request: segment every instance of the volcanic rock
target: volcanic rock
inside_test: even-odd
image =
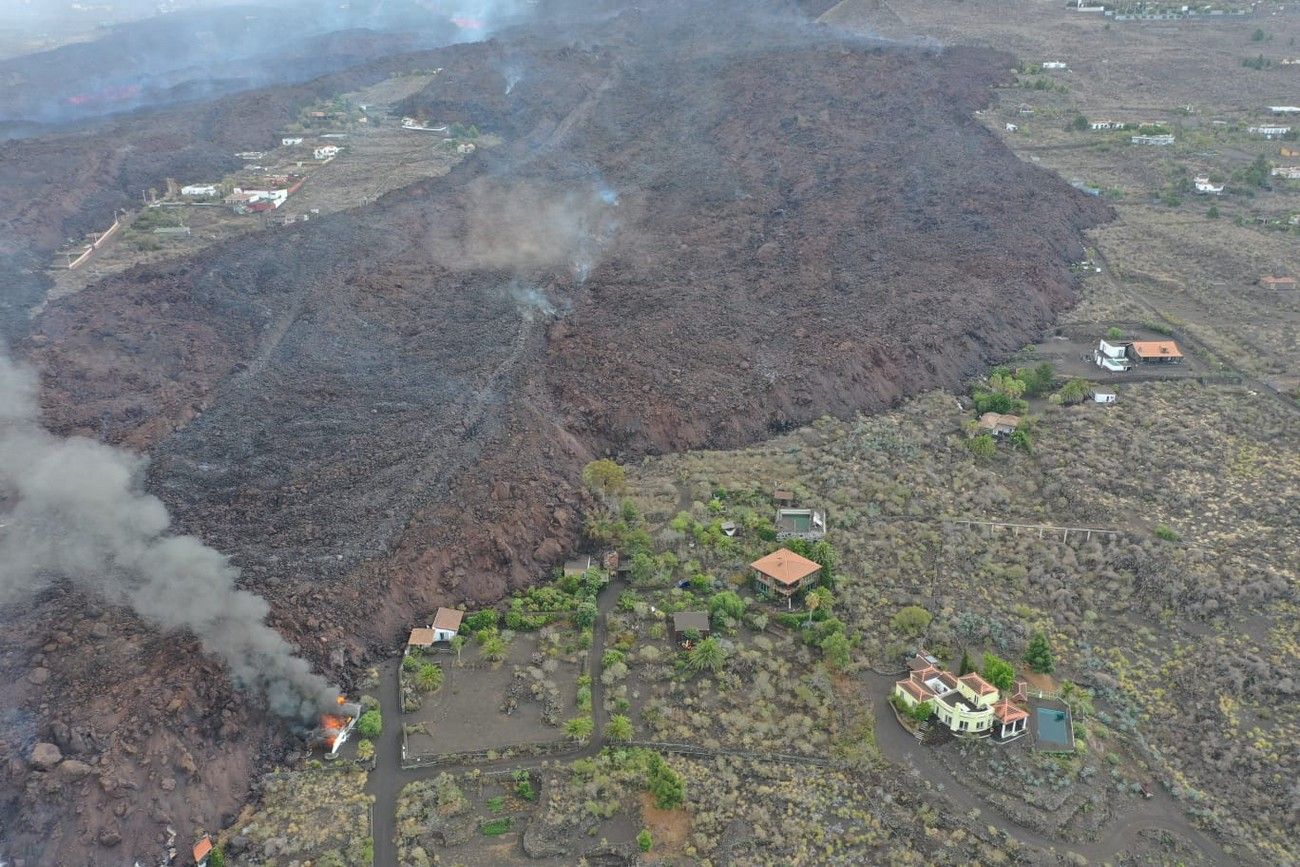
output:
[[[30,754],[30,765],[39,770],[50,770],[59,764],[63,758],[62,753],[56,745],[48,742],[41,742],[34,745]]]

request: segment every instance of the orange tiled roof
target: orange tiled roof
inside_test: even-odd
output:
[[[213,848],[213,845],[209,836],[205,835],[195,845],[193,849],[193,855],[196,863],[201,861],[209,855]]]
[[[1026,718],[1028,715],[1027,711],[1012,704],[1007,698],[993,705],[993,712],[996,718],[1003,723],[1007,723]]]
[[[465,612],[459,610],[441,607],[437,609],[432,625],[435,629],[439,629],[451,631],[457,631],[461,624]]]
[[[1181,358],[1182,354],[1174,341],[1136,341],[1131,344],[1136,355],[1140,358],[1160,358],[1164,357]]]
[[[928,701],[934,698],[934,695],[926,688],[910,680],[897,681],[897,686],[905,691],[918,701]]]
[[[992,685],[976,672],[971,672],[957,679],[962,683],[969,687],[979,695],[983,695],[997,692],[997,688]]]
[[[750,564],[752,568],[781,584],[789,586],[797,584],[807,577],[820,571],[820,565],[785,548],[782,548]]]
[[[408,645],[419,647],[430,647],[434,642],[434,633],[432,629],[423,627],[417,627],[412,629],[408,641]]]

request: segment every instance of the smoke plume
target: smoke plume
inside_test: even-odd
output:
[[[197,636],[204,650],[225,660],[237,685],[264,694],[272,711],[288,718],[310,719],[336,693],[278,633],[264,623],[269,609],[264,599],[234,586],[239,573],[226,557],[193,536],[168,534],[170,520],[163,502],[141,490],[145,458],[83,437],[58,438],[40,426],[35,373],[0,354],[0,503],[7,501],[9,509],[0,516],[0,605],[12,602],[63,578],[113,604],[125,605],[163,629],[187,629]]]

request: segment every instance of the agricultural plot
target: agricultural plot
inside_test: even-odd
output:
[[[468,772],[459,774],[443,773],[430,780],[411,783],[402,789],[397,808],[398,856],[401,864],[411,867],[427,867],[435,862],[471,865],[493,865],[520,861],[520,837],[537,809],[541,792],[541,777],[536,771],[520,770],[501,773]]]

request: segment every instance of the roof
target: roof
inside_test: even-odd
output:
[[[975,691],[978,695],[982,695],[997,692],[997,688],[992,685],[976,672],[971,672],[958,678],[960,682]]]
[[[1004,699],[993,706],[994,716],[1003,723],[1007,723],[1028,717],[1027,711],[1011,703],[1009,699]]]
[[[1296,278],[1288,276],[1283,276],[1265,275],[1260,278],[1260,282],[1266,284],[1295,284]]]
[[[1007,414],[1001,414],[994,412],[986,412],[980,418],[978,424],[980,428],[993,429],[1004,425],[1014,428],[1020,426],[1021,420],[1019,416]]]
[[[209,855],[213,848],[213,845],[209,836],[205,834],[193,847],[193,855],[196,862],[201,861]]]
[[[1131,345],[1135,354],[1141,358],[1147,358],[1172,357],[1181,358],[1182,354],[1174,341],[1135,341]]]
[[[412,628],[408,642],[408,646],[425,647],[430,647],[434,642],[434,633],[432,628],[420,627]]]
[[[928,701],[934,698],[933,694],[926,688],[910,680],[897,681],[897,686],[910,694],[914,698],[919,701]]]
[[[775,488],[773,494],[773,499],[779,501],[791,501],[794,499],[794,495],[793,491],[779,488]]]
[[[941,682],[942,682],[951,689],[956,689],[958,685],[958,678],[950,672],[946,671],[939,671],[937,675]]]
[[[933,667],[936,661],[934,657],[924,650],[919,650],[916,655],[908,660],[908,666],[910,670],[917,671]]]
[[[703,634],[710,630],[710,623],[709,616],[706,612],[698,611],[683,611],[674,613],[673,618],[673,627],[675,632],[679,633],[693,631]]]
[[[785,548],[782,548],[750,564],[752,568],[784,585],[793,585],[820,571],[822,566]]]
[[[459,610],[440,607],[436,611],[432,626],[435,629],[451,631],[457,631],[461,624],[465,612]]]

